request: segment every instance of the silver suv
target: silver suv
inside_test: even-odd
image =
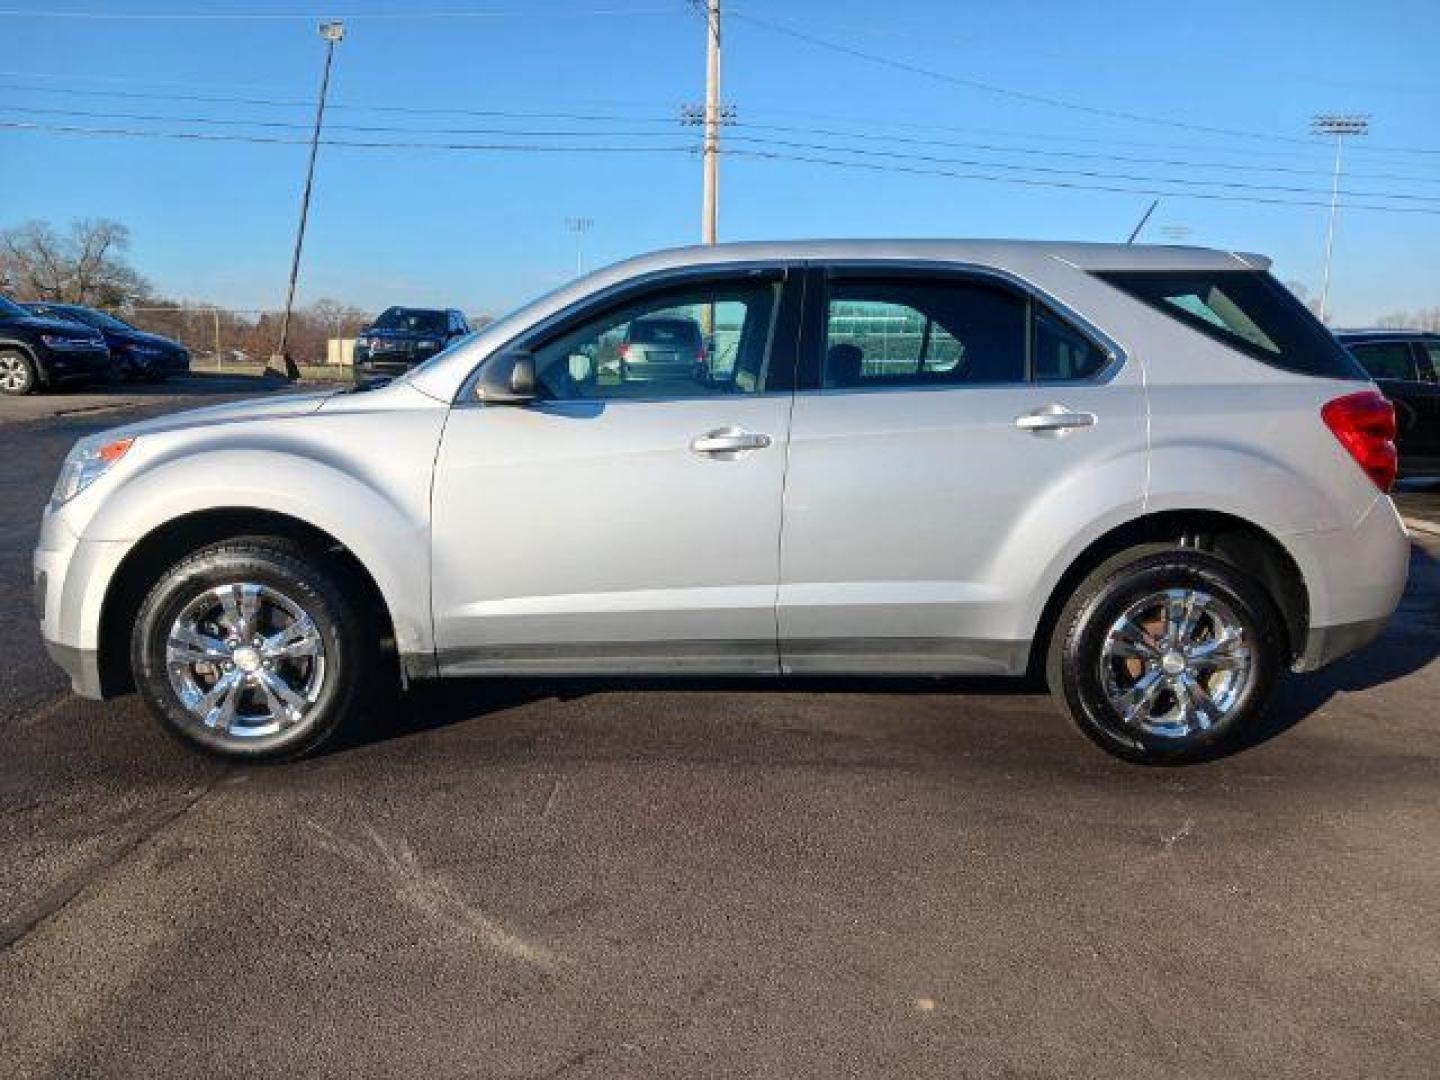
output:
[[[1197,761],[1245,741],[1284,670],[1312,671],[1372,640],[1397,604],[1405,582],[1409,545],[1387,492],[1395,471],[1393,411],[1350,357],[1253,256],[1200,249],[1005,242],[834,242],[736,244],[657,253],[607,268],[544,297],[383,387],[224,405],[123,427],[80,441],[64,462],[33,562],[45,640],[80,694],[102,698],[138,688],[165,727],[193,745],[238,758],[290,757],[321,745],[387,681],[476,676],[641,675],[1041,675],[1082,732],[1111,753],[1142,762]],[[690,318],[716,343],[687,375],[632,382],[605,363],[639,321]]]

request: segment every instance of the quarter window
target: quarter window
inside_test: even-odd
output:
[[[655,293],[581,321],[533,349],[537,381],[542,397],[559,400],[590,399],[655,399],[758,393],[763,389],[770,339],[780,291],[779,281],[744,280]]]
[[[1063,381],[1088,379],[1098,374],[1108,361],[1108,355],[1067,323],[1043,306],[1035,305],[1033,310],[1032,331],[1033,352],[1032,357],[1033,377],[1038,381]]]

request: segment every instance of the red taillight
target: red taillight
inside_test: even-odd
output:
[[[1381,491],[1388,491],[1395,481],[1397,470],[1397,454],[1394,442],[1397,430],[1393,405],[1378,392],[1372,390],[1358,392],[1326,402],[1321,411],[1322,420]]]
[[[697,347],[696,362],[702,364],[706,362],[707,355],[703,341]]]
[[[619,345],[618,351],[618,355],[621,360],[628,358],[629,345],[628,343],[623,343]]]

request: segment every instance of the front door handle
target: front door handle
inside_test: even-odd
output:
[[[1014,422],[1017,429],[1034,433],[1061,435],[1071,430],[1094,426],[1098,420],[1094,413],[1074,411],[1059,403],[1050,403],[1017,417]]]
[[[768,434],[749,432],[734,426],[712,430],[694,439],[690,444],[690,449],[698,454],[729,460],[744,452],[766,448],[773,442]]]

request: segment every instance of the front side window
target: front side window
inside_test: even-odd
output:
[[[779,281],[747,279],[663,290],[628,302],[565,329],[532,349],[540,395],[551,400],[676,398],[760,392],[764,387],[770,340],[781,288]]]
[[[1353,360],[1318,320],[1306,310],[1298,300],[1268,274],[1251,270],[1201,270],[1193,271],[1131,271],[1098,273],[1101,279],[1185,325],[1267,363],[1297,373],[1332,378],[1353,378],[1361,374]]]
[[[1416,379],[1414,360],[1408,342],[1376,342],[1357,344],[1351,347],[1351,351],[1373,379],[1412,381]]]
[[[826,389],[944,386],[1020,382],[1026,378],[1027,301],[1006,289],[975,282],[933,279],[839,279],[830,286],[822,383]]]

